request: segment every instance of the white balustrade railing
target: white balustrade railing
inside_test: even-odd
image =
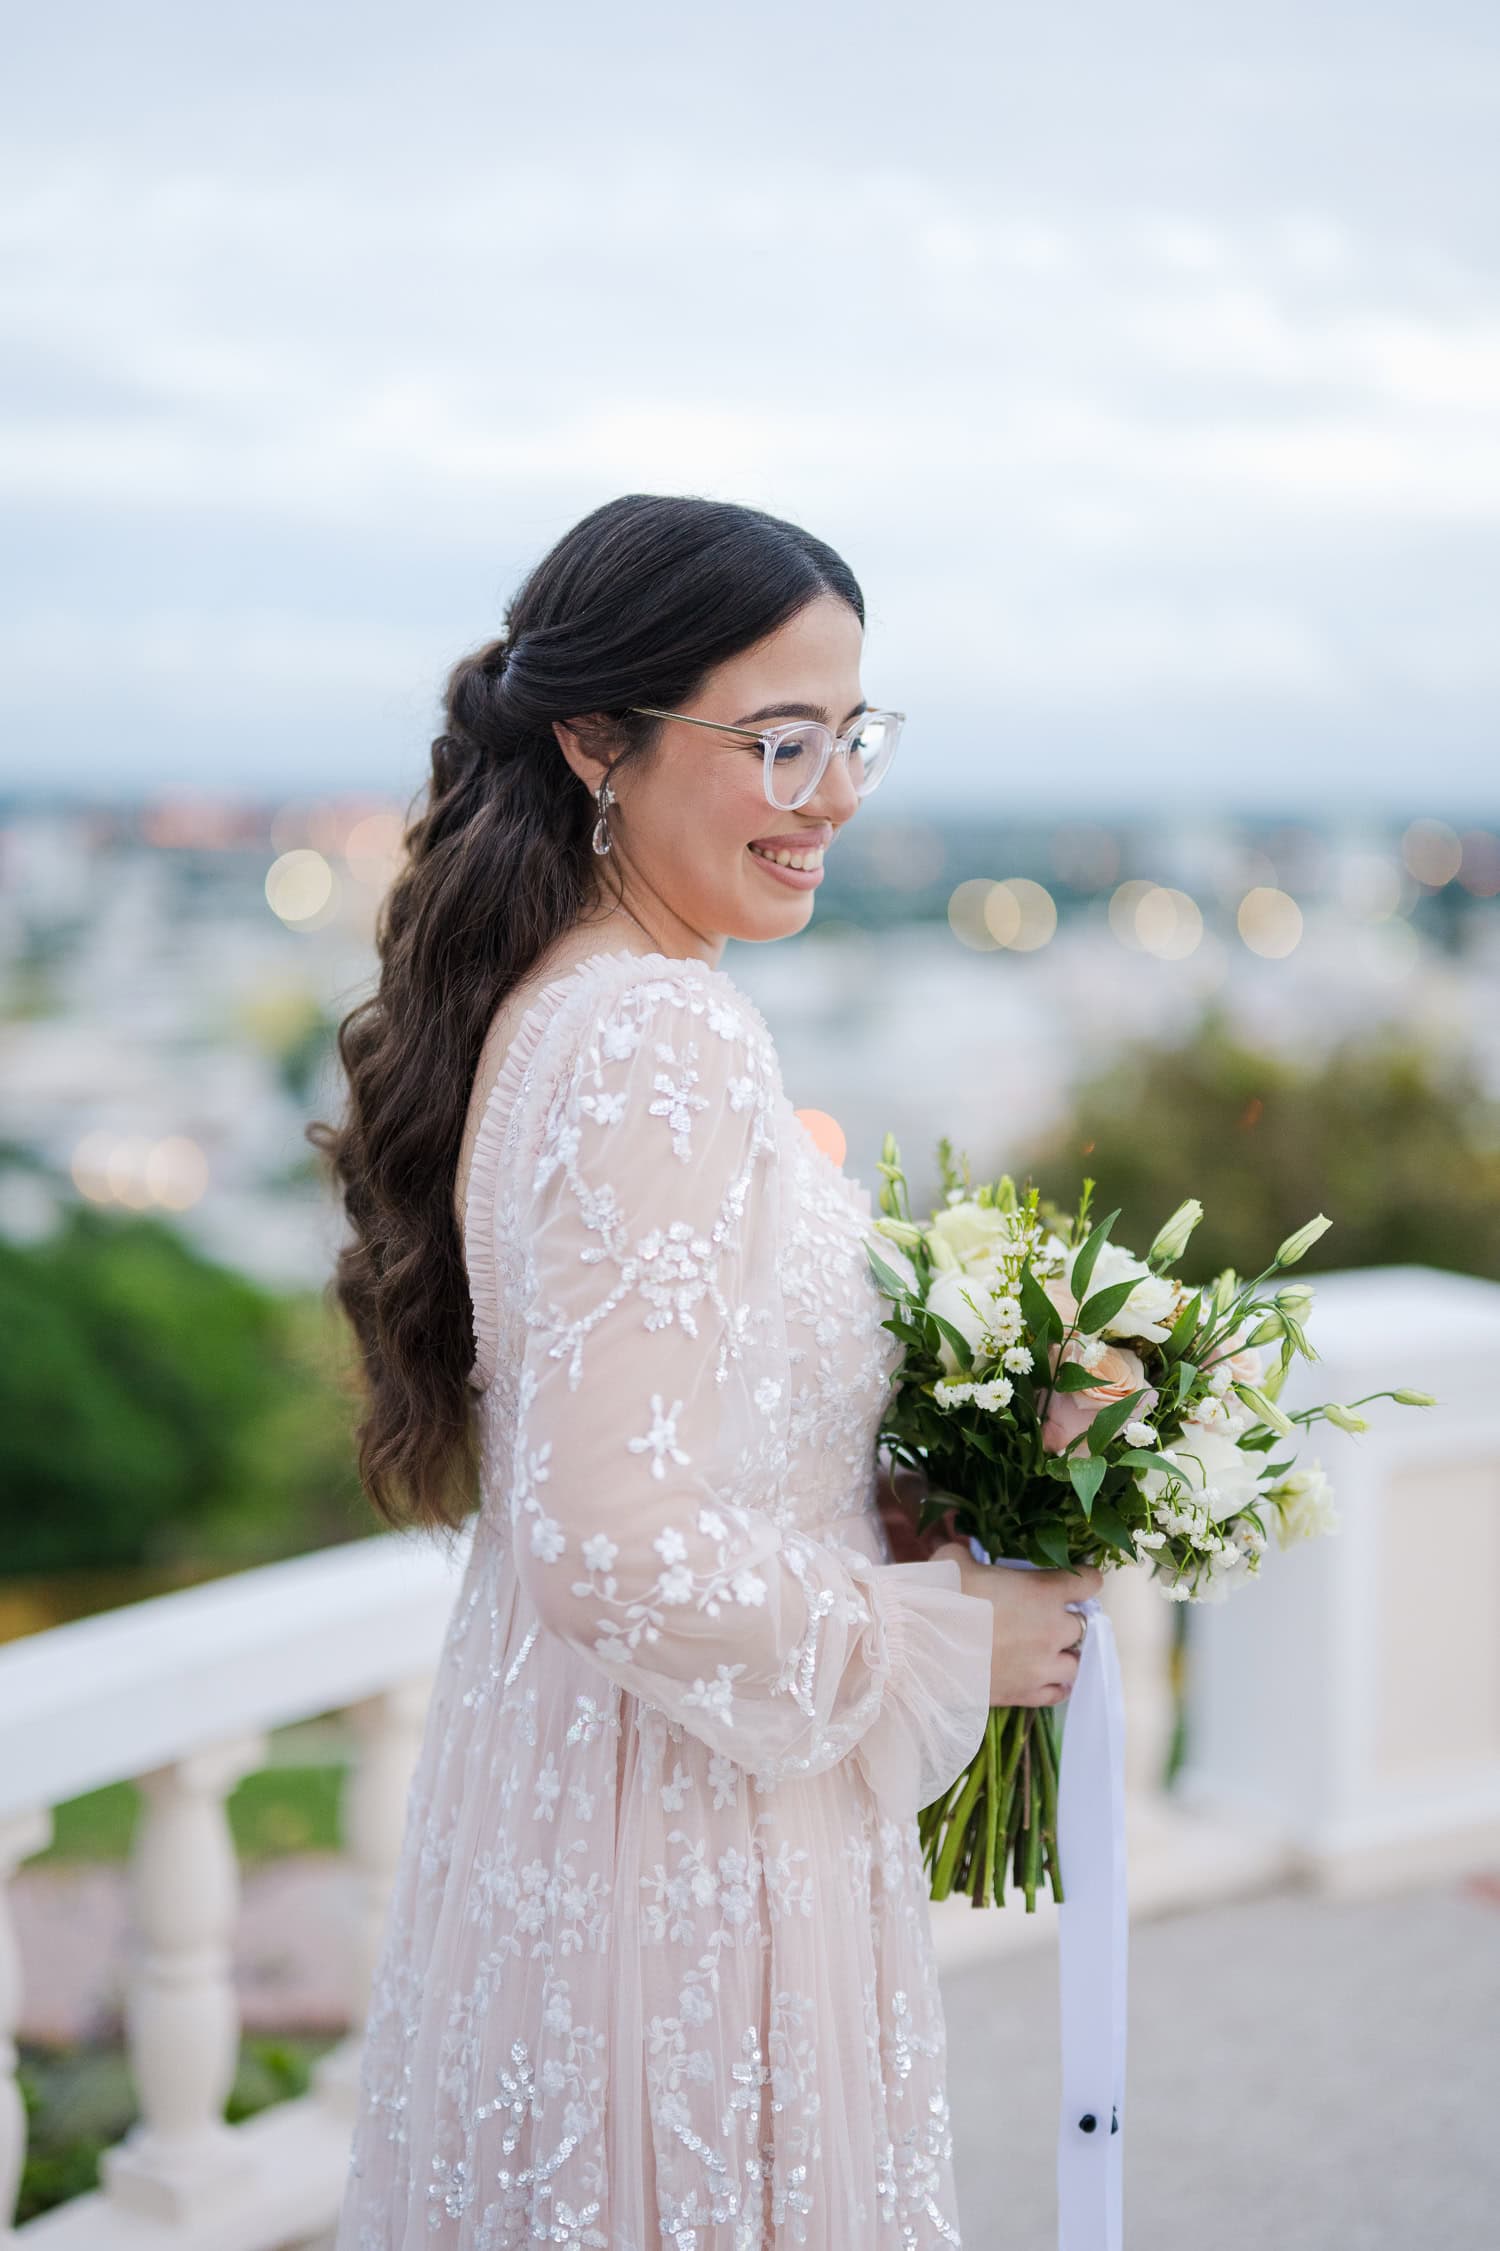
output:
[[[450,1560],[433,1541],[389,1535],[290,1560],[44,1632],[0,1650],[0,2243],[73,2251],[172,2245],[184,2251],[279,2251],[330,2228],[344,2184],[369,1983],[401,1839],[407,1791],[439,1649],[468,1544],[461,1539]],[[101,2162],[102,2187],[20,2227],[8,2228],[24,2159],[25,2121],[15,2074],[23,1975],[4,1893],[15,1866],[50,1842],[53,1805],[118,1779],[138,1782],[142,1794],[130,1865],[134,1954],[126,1984],[125,2031],[139,2120]],[[340,1814],[356,1898],[347,1961],[350,2033],[315,2066],[311,2092],[230,2127],[222,2115],[237,2064],[240,2023],[230,1964],[240,1884],[225,1802],[240,1777],[265,1763],[269,1729],[337,1710],[349,1723],[353,1748]]]
[[[391,1534],[285,1562],[47,1631],[0,1650],[0,2244],[69,2251],[288,2251],[326,2239],[343,2190],[369,1984],[402,1835],[408,1783],[466,1548]],[[1298,1375],[1298,1396],[1342,1398],[1401,1381],[1438,1393],[1444,1406],[1430,1413],[1380,1404],[1359,1440],[1319,1427],[1314,1440],[1342,1487],[1343,1536],[1267,1559],[1265,1584],[1193,1616],[1187,1790],[1161,1791],[1173,1709],[1167,1672],[1173,1611],[1137,1572],[1105,1579],[1127,1700],[1128,1851],[1132,1908],[1144,1913],[1249,1888],[1367,1850],[1381,1862],[1441,1861],[1457,1840],[1500,1842],[1500,1699],[1483,1593],[1500,1562],[1500,1415],[1490,1374],[1500,1351],[1500,1286],[1416,1268],[1314,1278],[1320,1299],[1311,1332],[1326,1358]],[[8,2232],[25,2149],[14,2040],[24,1977],[5,1903],[11,1872],[50,1841],[53,1806],[119,1779],[142,1786],[132,1863],[133,1958],[127,1975],[126,2036],[139,2120],[103,2161],[101,2189]],[[315,2067],[311,2091],[230,2128],[221,2115],[237,2057],[240,2024],[230,1966],[239,1884],[224,1802],[237,1780],[264,1759],[270,1729],[335,1711],[353,1738],[340,1822],[353,1895],[347,1961],[349,2034]],[[931,1910],[940,1963],[1056,1934],[1044,1893],[1035,1916],[951,1900]]]

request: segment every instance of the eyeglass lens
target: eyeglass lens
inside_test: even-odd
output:
[[[788,728],[766,759],[771,792],[777,804],[788,810],[805,801],[818,784],[828,733],[810,723],[806,727]],[[884,715],[876,714],[864,722],[848,743],[849,777],[858,795],[867,794],[881,777],[892,757],[899,727]]]

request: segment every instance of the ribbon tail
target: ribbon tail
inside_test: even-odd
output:
[[[1124,1772],[1124,1701],[1112,1621],[1093,1597],[1077,1607],[1089,1620],[1075,1683],[1065,1704],[1058,1790],[1058,1851],[1064,1898],[1058,1910],[1060,1971],[1062,2091],[1057,2166],[1060,2251],[1121,2251],[1128,1931]]]

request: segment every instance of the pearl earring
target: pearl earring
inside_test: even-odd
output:
[[[607,825],[606,810],[609,805],[618,802],[606,776],[596,793],[599,810],[599,816],[593,833],[592,848],[595,854],[603,855],[610,851],[612,842]]]

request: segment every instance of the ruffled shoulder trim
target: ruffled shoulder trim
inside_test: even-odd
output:
[[[472,1151],[465,1198],[463,1244],[473,1316],[474,1357],[467,1381],[481,1391],[493,1380],[501,1337],[493,1216],[501,1166],[521,1092],[546,1068],[542,1051],[561,1071],[575,1044],[562,1027],[591,1020],[612,994],[641,976],[681,976],[729,990],[769,1039],[763,1018],[725,972],[695,957],[676,957],[624,948],[585,957],[560,977],[548,983],[522,1017],[486,1099]]]

